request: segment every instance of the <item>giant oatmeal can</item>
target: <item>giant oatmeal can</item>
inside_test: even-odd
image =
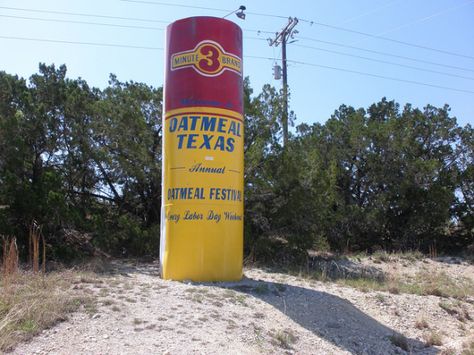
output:
[[[242,279],[243,241],[243,138],[244,132],[243,111],[242,31],[235,23],[221,18],[205,17],[193,17],[176,21],[168,26],[166,37],[163,130],[163,177],[160,252],[161,273],[164,279],[203,281],[228,281]]]

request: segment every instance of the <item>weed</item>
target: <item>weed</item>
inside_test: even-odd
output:
[[[106,288],[101,288],[99,292],[99,296],[104,297],[108,296],[109,294],[109,290]]]
[[[86,309],[91,307],[94,303],[93,299],[85,295],[83,291],[72,287],[78,278],[77,272],[63,271],[55,273],[47,274],[18,273],[9,290],[4,287],[0,287],[0,353],[9,350],[18,342],[27,340],[44,329],[52,326],[56,323],[65,319],[68,313],[75,311],[82,306]]]
[[[197,294],[192,294],[191,297],[187,298],[190,300],[197,303],[203,303],[204,299],[204,296],[202,294],[196,293]]]
[[[94,284],[98,282],[99,281],[95,278],[88,276],[90,275],[84,275],[86,276],[81,276],[79,280],[80,283],[89,284]]]
[[[17,330],[28,333],[32,333],[36,332],[38,328],[38,324],[33,320],[29,319],[25,319],[27,320],[24,320],[17,325],[16,330]]]
[[[228,322],[227,329],[233,329],[237,328],[237,323],[232,319],[227,319],[227,324]]]
[[[97,306],[95,302],[88,302],[84,304],[84,309],[87,314],[89,314],[89,316],[92,316],[98,312]]]
[[[265,314],[260,312],[257,312],[253,314],[254,318],[261,319],[265,318]]]
[[[272,334],[273,340],[274,345],[276,345],[284,349],[292,349],[292,345],[297,342],[298,338],[294,335],[292,331],[288,329],[281,331],[277,331],[276,333]]]
[[[415,327],[418,329],[428,329],[429,327],[429,325],[425,318],[419,318],[415,323]]]
[[[29,257],[33,267],[33,272],[39,272],[39,260],[40,246],[40,242],[42,242],[42,268],[43,274],[45,271],[46,253],[46,249],[44,236],[42,232],[42,227],[35,220],[31,224],[29,232]]]
[[[402,253],[399,254],[399,258],[402,259],[407,260],[411,262],[414,262],[420,260],[424,260],[424,254],[417,250],[415,251],[409,251]]]
[[[190,293],[195,293],[206,294],[210,291],[209,290],[204,288],[189,288],[184,291]]]
[[[2,236],[3,246],[2,268],[3,280],[3,288],[8,289],[10,283],[14,282],[18,269],[19,258],[18,257],[18,250],[16,240],[16,238]]]
[[[109,306],[115,303],[116,302],[110,299],[105,299],[107,300],[103,300],[102,303],[105,306]]]
[[[439,273],[426,271],[420,271],[411,279],[402,279],[399,277],[394,277],[383,280],[368,278],[343,278],[336,280],[340,284],[358,289],[364,292],[371,290],[378,291],[387,291],[394,294],[404,293],[420,295],[432,295],[445,298],[450,297],[458,299],[464,299],[474,293],[474,283],[472,280],[465,278],[454,279],[442,271]]]
[[[269,288],[267,284],[263,283],[259,283],[254,289],[255,293],[260,294],[260,295],[267,294],[269,292]]]
[[[439,306],[449,314],[457,318],[459,321],[464,322],[468,320],[472,320],[472,319],[466,307],[459,301],[452,302],[444,301],[443,302],[439,302]]]
[[[455,315],[459,312],[458,311],[454,306],[453,304],[449,302],[443,301],[444,302],[439,302],[439,307],[446,311],[446,312],[451,315]]]
[[[213,312],[213,313],[210,314],[210,315],[213,319],[217,320],[221,318],[221,315],[218,313]]]
[[[263,328],[261,327],[259,327],[253,323],[250,324],[253,326],[253,331],[255,343],[260,347],[263,347],[264,341]]]
[[[462,353],[460,354],[465,355],[474,355],[474,340],[472,339],[463,344]]]
[[[236,295],[235,299],[236,303],[238,303],[244,306],[247,306],[246,299],[246,295],[240,294],[238,295]]]
[[[391,285],[388,287],[388,291],[389,293],[397,295],[400,294],[400,288],[395,285]]]
[[[236,293],[235,291],[228,289],[226,289],[223,294],[224,298],[231,298],[235,297]]]
[[[430,333],[426,334],[425,333],[424,339],[427,345],[430,346],[441,346],[442,344],[442,337],[439,333],[435,331],[431,331]]]
[[[422,286],[422,294],[427,295],[433,295],[441,297],[451,297],[459,299],[463,299],[468,296],[474,293],[474,283],[471,279],[462,278],[454,279],[444,272],[436,273],[425,271],[426,272],[421,272],[416,275],[415,282],[420,282]]]
[[[389,337],[389,339],[392,344],[406,351],[408,351],[410,350],[410,346],[408,340],[404,335],[400,334],[394,334]]]
[[[372,258],[375,263],[390,262],[392,259],[390,255],[390,254],[385,251],[378,251],[372,254]]]

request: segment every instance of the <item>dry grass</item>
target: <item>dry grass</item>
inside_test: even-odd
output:
[[[273,334],[271,334],[272,338],[272,343],[277,346],[282,347],[280,348],[291,350],[293,345],[298,341],[298,337],[289,329],[284,329],[286,330],[281,330],[276,332]]]
[[[377,251],[370,256],[374,263],[381,263],[397,261],[401,261],[414,262],[420,260],[422,260],[426,257],[422,253],[418,251],[414,251],[398,252],[391,253],[384,251]]]
[[[407,338],[404,335],[396,333],[389,337],[389,339],[392,344],[406,351],[409,351],[410,349],[410,345]]]
[[[2,272],[3,288],[9,289],[11,283],[15,280],[18,270],[19,259],[18,254],[18,250],[16,242],[16,238],[10,237],[2,236],[3,251],[2,260]]]
[[[401,294],[432,295],[445,298],[451,297],[460,300],[464,300],[474,294],[474,280],[464,277],[453,277],[445,272],[429,270],[426,268],[422,268],[415,275],[391,271],[382,274],[375,272],[363,272],[358,276],[350,275],[352,274],[331,276],[323,270],[314,270],[310,271],[300,269],[298,273],[294,269],[283,270],[289,274],[304,278],[311,279],[323,282],[335,282],[341,285],[358,289],[364,292],[377,291],[388,292],[394,294]],[[405,263],[411,263],[426,260],[422,254],[418,252],[395,253],[379,252],[371,256],[372,261],[376,263],[388,263],[399,264],[405,266]],[[355,271],[362,264],[356,265],[361,262],[361,257],[353,256],[351,258]],[[338,259],[334,259],[331,263],[338,264]],[[345,267],[343,262],[341,267]]]
[[[474,338],[473,338],[463,343],[462,353],[460,354],[465,355],[474,355]]]
[[[465,322],[472,319],[468,310],[464,304],[463,305],[461,301],[442,301],[444,302],[439,302],[439,306],[450,315],[454,316],[456,318],[461,322]]]
[[[419,318],[415,323],[415,327],[418,329],[428,329],[429,327],[429,325],[425,318]]]
[[[32,263],[32,267],[34,272],[39,272],[40,258],[40,243],[42,243],[42,272],[45,273],[46,263],[46,248],[44,236],[42,232],[42,228],[35,220],[31,224],[29,232],[29,254],[30,262]]]
[[[66,272],[54,273],[44,275],[19,272],[8,288],[0,287],[0,352],[9,350],[19,342],[30,338],[42,330],[52,326],[56,323],[65,319],[69,313],[77,309],[82,305],[92,304],[92,299],[76,290],[72,291],[72,286],[78,275],[67,270]],[[4,278],[1,282],[3,287]]]
[[[440,346],[443,344],[442,337],[438,332],[432,331],[431,332],[425,335],[424,338],[425,342],[427,346]]]
[[[432,295],[445,298],[450,297],[462,300],[474,293],[474,283],[472,280],[465,278],[454,279],[444,272],[435,272],[421,271],[416,274],[414,278],[409,279],[403,278],[397,275],[392,275],[383,280],[367,278],[349,279],[340,279],[337,282],[343,285],[359,289],[366,292],[371,291],[385,291],[394,294],[406,293],[420,295]]]

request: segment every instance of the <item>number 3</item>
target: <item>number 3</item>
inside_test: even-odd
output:
[[[210,72],[214,72],[218,70],[220,66],[219,59],[218,61],[220,53],[214,46],[208,45],[206,45],[201,48],[200,53],[205,57],[199,61],[199,66],[202,70]]]

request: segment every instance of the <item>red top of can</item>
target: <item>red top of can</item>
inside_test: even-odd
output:
[[[188,107],[211,107],[222,108],[242,113],[243,109],[242,86],[243,75],[242,56],[242,32],[239,26],[231,21],[219,17],[188,17],[174,22],[167,27],[165,61],[165,92],[164,107],[165,111]]]

